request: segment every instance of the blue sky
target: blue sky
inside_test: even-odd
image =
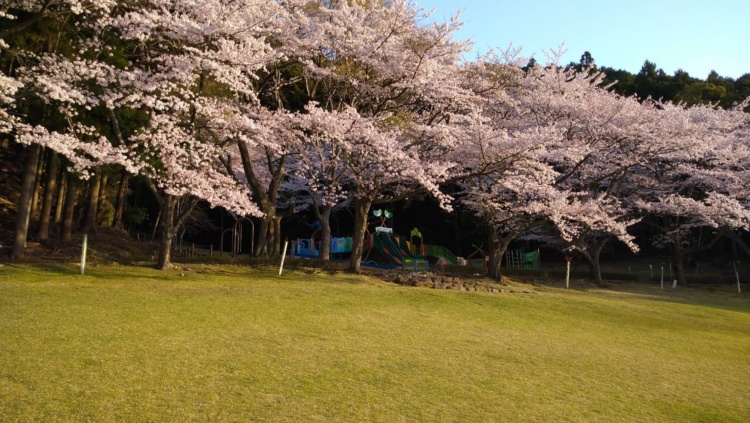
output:
[[[579,60],[584,51],[589,51],[597,64],[637,73],[645,60],[650,60],[670,75],[680,68],[688,72],[691,76],[704,79],[713,68],[722,76],[737,78],[750,71],[750,0],[632,0],[628,1],[552,0],[411,0],[427,10],[434,8],[433,20],[444,21],[460,9],[464,27],[456,35],[457,39],[473,39],[475,51],[486,52],[489,47],[506,48],[511,42],[515,46],[522,46],[524,56],[532,55],[541,63],[546,59],[541,50],[548,50],[564,43],[568,51],[562,63]]]

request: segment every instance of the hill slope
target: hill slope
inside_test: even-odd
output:
[[[0,266],[0,395],[0,421],[92,420],[225,421],[594,421],[746,422],[750,412],[750,360],[750,308],[749,297],[692,290],[660,291],[657,286],[622,284],[619,291],[580,291],[525,285],[526,294],[494,294],[405,288],[360,276],[290,273],[278,278],[275,270],[225,266],[201,266],[163,272],[135,266],[97,266],[82,277],[69,266]]]

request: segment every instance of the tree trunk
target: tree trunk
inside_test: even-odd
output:
[[[684,269],[684,259],[685,253],[682,249],[678,248],[674,252],[673,257],[672,264],[674,275],[674,279],[676,279],[680,285],[687,285],[685,272]]]
[[[489,259],[487,271],[489,277],[503,283],[503,279],[501,271],[502,259],[507,250],[507,248],[511,241],[515,238],[515,234],[508,234],[504,236],[499,235],[494,228],[489,228],[489,232],[490,234],[488,238],[489,250]]]
[[[269,225],[270,223],[266,215],[260,219],[260,223],[256,234],[255,257],[261,257],[268,256],[268,237]]]
[[[603,282],[601,275],[601,268],[599,258],[595,251],[585,250],[581,252],[583,257],[585,258],[589,267],[590,276],[596,284],[601,285]]]
[[[275,216],[272,221],[273,235],[273,249],[270,256],[273,258],[279,257],[281,253],[282,240],[281,237],[281,224],[283,217],[279,216]]]
[[[15,226],[14,241],[10,255],[10,260],[19,260],[24,258],[31,210],[32,198],[34,194],[34,185],[36,178],[36,173],[41,146],[36,144],[29,147],[29,151],[25,166],[17,212]]]
[[[57,224],[61,223],[65,201],[65,194],[67,187],[67,173],[64,169],[59,173],[60,180],[58,192],[55,209],[54,223]]]
[[[39,155],[37,160],[35,176],[34,185],[34,189],[32,198],[30,218],[38,215],[40,211],[40,198],[42,190],[41,185],[41,181],[43,177],[43,172],[45,160],[44,159],[44,150],[42,150]]]
[[[461,245],[461,240],[462,232],[460,226],[460,209],[457,209],[452,213],[453,217],[453,225],[452,225],[454,240],[454,250],[457,257],[463,257]]]
[[[678,282],[679,284],[683,285],[687,285],[686,276],[684,266],[682,262],[677,262],[673,264],[675,274],[675,278]]]
[[[367,220],[372,201],[368,199],[355,198],[355,205],[354,228],[352,243],[352,250],[349,267],[349,270],[355,272],[359,272],[361,264],[361,258],[364,251],[364,243],[365,233],[367,229]]]
[[[161,270],[168,269],[171,265],[171,251],[172,241],[176,231],[175,224],[175,209],[177,202],[177,197],[172,196],[164,193],[160,202],[161,206],[161,223],[160,242],[158,256],[157,268]]]
[[[254,257],[268,257],[275,258],[279,256],[282,242],[281,237],[281,223],[283,216],[275,215],[275,210],[271,210],[270,212],[266,212],[266,215],[260,219],[260,224],[257,231],[256,238]]]
[[[98,196],[98,211],[95,226],[95,228],[102,227],[111,227],[111,221],[106,219],[112,219],[111,210],[107,209],[108,202],[107,201],[109,176],[105,173],[103,173],[99,191]]]
[[[275,233],[276,229],[275,225],[276,221],[275,217],[268,219],[268,224],[266,244],[267,248],[267,256],[272,258],[277,257],[278,251],[275,247],[276,235]]]
[[[98,202],[100,206],[106,201],[107,194],[108,176],[106,173],[102,175],[101,182],[99,191],[98,196]]]
[[[323,208],[322,212],[318,213],[318,219],[320,224],[321,238],[321,243],[318,258],[319,261],[329,261],[331,256],[331,247],[332,237],[331,232],[330,217],[332,209],[332,206],[328,205]]]
[[[99,171],[98,169],[90,186],[88,199],[88,203],[84,220],[81,230],[83,233],[87,233],[91,232],[96,233],[96,219],[98,210],[99,198],[99,193],[101,186],[102,177],[100,169]]]
[[[67,186],[61,231],[61,241],[64,243],[69,243],[72,238],[72,231],[74,219],[74,215],[78,194],[78,180],[73,174],[67,174]]]
[[[601,274],[601,270],[600,257],[604,247],[610,239],[608,238],[604,238],[596,242],[595,240],[587,249],[581,250],[581,251],[589,266],[590,274],[595,283],[599,285],[603,284],[603,280]]]
[[[47,178],[45,186],[43,201],[39,226],[39,238],[41,242],[45,242],[49,240],[49,232],[51,216],[50,217],[55,192],[57,188],[57,182],[59,162],[59,158],[57,153],[51,150],[48,159]]]
[[[125,202],[127,197],[127,193],[129,188],[129,183],[130,175],[127,171],[123,169],[121,178],[119,186],[112,227],[121,228],[123,227],[122,220],[124,214]]]

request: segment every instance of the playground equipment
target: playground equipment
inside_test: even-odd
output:
[[[320,227],[321,229],[320,223],[316,221],[313,226],[315,229],[309,238],[302,238],[292,241],[292,247],[290,255],[295,257],[312,258],[318,258],[321,242]],[[341,238],[333,237],[331,240],[331,254],[344,253],[351,253],[352,249],[352,237],[345,237]]]
[[[392,232],[392,228],[389,228],[387,225],[388,220],[392,220],[393,216],[392,212],[388,210],[383,210],[377,209],[379,210],[373,210],[373,216],[379,219],[379,226],[375,227],[377,232],[379,228],[381,232],[388,232],[388,231]],[[368,225],[369,227],[369,222]]]
[[[394,216],[390,210],[372,210],[372,216],[368,221],[368,230],[366,234],[364,247],[366,251],[362,260],[363,265],[372,267],[399,268],[416,272],[422,271],[428,272],[430,264],[429,257],[442,265],[449,264],[455,264],[457,260],[456,256],[446,248],[439,246],[426,245],[422,234],[416,227],[411,231],[409,239],[393,234],[393,228],[388,225]],[[319,258],[320,237],[315,235],[319,233],[319,225],[309,238],[300,238],[292,242],[291,249],[291,255],[295,257],[312,258]],[[340,238],[332,238],[331,253],[352,253],[352,237]],[[369,259],[373,252],[378,252],[375,258]]]
[[[251,226],[251,238],[250,255],[253,255],[254,251],[254,224],[249,218],[243,217],[235,222],[232,228],[225,229],[221,234],[220,241],[219,255],[222,256],[224,244],[224,237],[227,232],[232,231],[232,257],[236,258],[241,251],[242,237],[242,228],[241,223],[245,222],[249,222]]]
[[[295,257],[314,258],[318,258],[319,254],[319,249],[316,245],[314,238],[305,239],[301,238],[292,242],[292,246],[291,255]],[[352,237],[345,237],[341,238],[333,237],[331,243],[331,254],[342,253],[351,253],[352,249]]]
[[[414,255],[410,252],[409,246],[405,239],[387,232],[379,231],[372,235],[374,249],[383,257],[390,261],[393,265],[398,266],[405,270],[411,270],[416,272],[421,271],[429,272],[429,262],[425,258]]]
[[[423,246],[423,257],[433,257],[440,261],[441,257],[447,264],[457,264],[457,257],[451,251],[444,247],[435,245],[430,245],[428,244]]]
[[[540,270],[540,254],[539,250],[531,252],[525,252],[522,248],[517,250],[508,250],[506,254],[506,264],[508,268],[513,269]]]
[[[372,225],[376,225],[373,233],[368,230],[365,245],[368,249],[361,262],[367,266],[379,266],[374,260],[368,260],[373,250],[378,252],[382,258],[389,263],[384,265],[391,268],[396,267],[400,267],[405,270],[410,270],[415,272],[422,271],[429,272],[429,262],[421,254],[415,254],[412,250],[412,244],[408,242],[405,238],[393,234],[393,229],[387,225],[393,217],[393,213],[388,210],[378,210],[372,212],[373,218],[369,219],[368,228]],[[414,235],[421,237],[421,234],[417,235],[412,230],[412,238]]]
[[[489,253],[482,248],[483,244],[478,246],[474,244],[471,245],[476,249],[466,259],[466,264],[472,267],[480,267],[486,270],[488,265],[489,257]]]
[[[421,232],[416,227],[411,230],[409,242],[410,242],[410,250],[412,254],[423,256],[426,256],[424,238]],[[417,241],[416,243],[415,238],[416,237],[420,245],[417,245]]]
[[[426,258],[431,257],[437,262],[442,258],[445,263],[443,264],[457,264],[457,257],[451,251],[444,247],[435,245],[425,244],[424,237],[418,228],[414,227],[410,233],[409,250],[413,255]]]

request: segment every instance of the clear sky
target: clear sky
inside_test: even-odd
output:
[[[457,39],[473,39],[475,51],[486,52],[489,47],[505,48],[510,44],[523,47],[523,55],[535,57],[540,62],[546,61],[542,50],[548,50],[564,43],[568,52],[563,58],[563,63],[578,62],[584,51],[589,51],[598,65],[621,69],[636,73],[640,70],[645,60],[651,61],[670,75],[680,68],[688,72],[691,76],[704,79],[712,69],[725,77],[737,78],[750,71],[750,0],[617,0],[411,0],[426,10],[435,9],[432,19],[443,22],[460,10],[464,27],[456,35]]]

